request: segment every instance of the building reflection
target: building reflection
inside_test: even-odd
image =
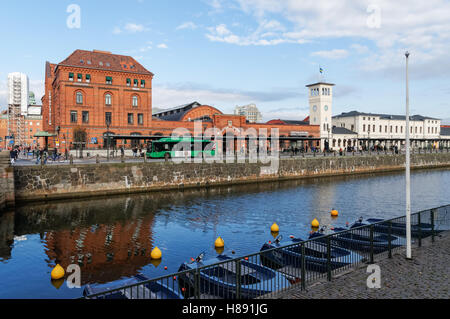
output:
[[[40,233],[48,257],[47,262],[50,268],[59,263],[65,270],[69,264],[79,264],[81,269],[82,284],[95,283],[106,283],[137,274],[142,267],[150,263],[150,252],[152,248],[152,231],[154,220],[154,213],[147,207],[148,200],[135,198],[122,198],[87,201],[83,202],[60,203],[21,208],[16,213],[16,234]]]
[[[0,262],[8,261],[11,257],[11,253],[14,242],[14,212],[7,212],[0,215]]]

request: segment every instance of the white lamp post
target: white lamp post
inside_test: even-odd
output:
[[[406,129],[406,189],[406,248],[406,258],[411,259],[411,215],[410,192],[410,138],[409,134],[410,130],[409,123],[409,95],[408,72],[408,64],[409,52],[405,52],[406,60]]]

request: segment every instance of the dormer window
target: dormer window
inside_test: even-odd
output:
[[[100,61],[99,64],[101,66],[103,66],[103,62]]]
[[[84,62],[84,60],[81,59],[80,62],[82,65]]]
[[[110,63],[106,63],[106,66],[109,67],[110,67]]]
[[[89,59],[87,62],[88,65],[91,65],[91,61]]]

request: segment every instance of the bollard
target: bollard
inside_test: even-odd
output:
[[[431,210],[430,211],[430,216],[431,228],[431,232],[432,242],[436,241],[435,240],[435,235],[434,226],[435,228],[434,221],[434,209],[433,209]]]
[[[327,241],[327,280],[330,281],[332,280],[331,271],[331,243],[330,236],[328,236]]]
[[[306,288],[306,274],[305,255],[305,245],[303,242],[301,245],[301,286],[302,290],[305,290]]]
[[[96,157],[96,162],[97,164],[100,163],[99,156],[99,154],[97,154]]]
[[[389,221],[389,225],[388,238],[389,238],[388,243],[388,258],[392,258],[392,250],[391,243],[392,227],[392,221]]]
[[[121,156],[121,163],[124,163],[125,162],[125,158],[123,154]]]
[[[374,262],[374,253],[373,236],[373,225],[370,225],[370,262],[368,263],[373,264]],[[389,241],[390,243],[390,239],[389,237]]]
[[[194,296],[196,299],[200,299],[200,293],[201,295],[200,288],[200,270],[197,268],[194,273]]]
[[[73,156],[72,153],[69,157],[70,165],[73,165]]]
[[[236,299],[240,299],[241,297],[241,263],[240,259],[237,259],[235,263],[236,269]]]
[[[421,247],[422,245],[422,240],[421,223],[421,212],[419,212],[418,215],[418,246]]]

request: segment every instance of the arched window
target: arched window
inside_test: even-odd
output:
[[[105,105],[112,105],[112,98],[111,93],[110,95],[109,93],[105,95]]]
[[[79,104],[83,104],[83,96],[82,92],[76,92],[76,103]]]
[[[138,96],[133,96],[132,99],[132,106],[134,107],[138,107]]]

